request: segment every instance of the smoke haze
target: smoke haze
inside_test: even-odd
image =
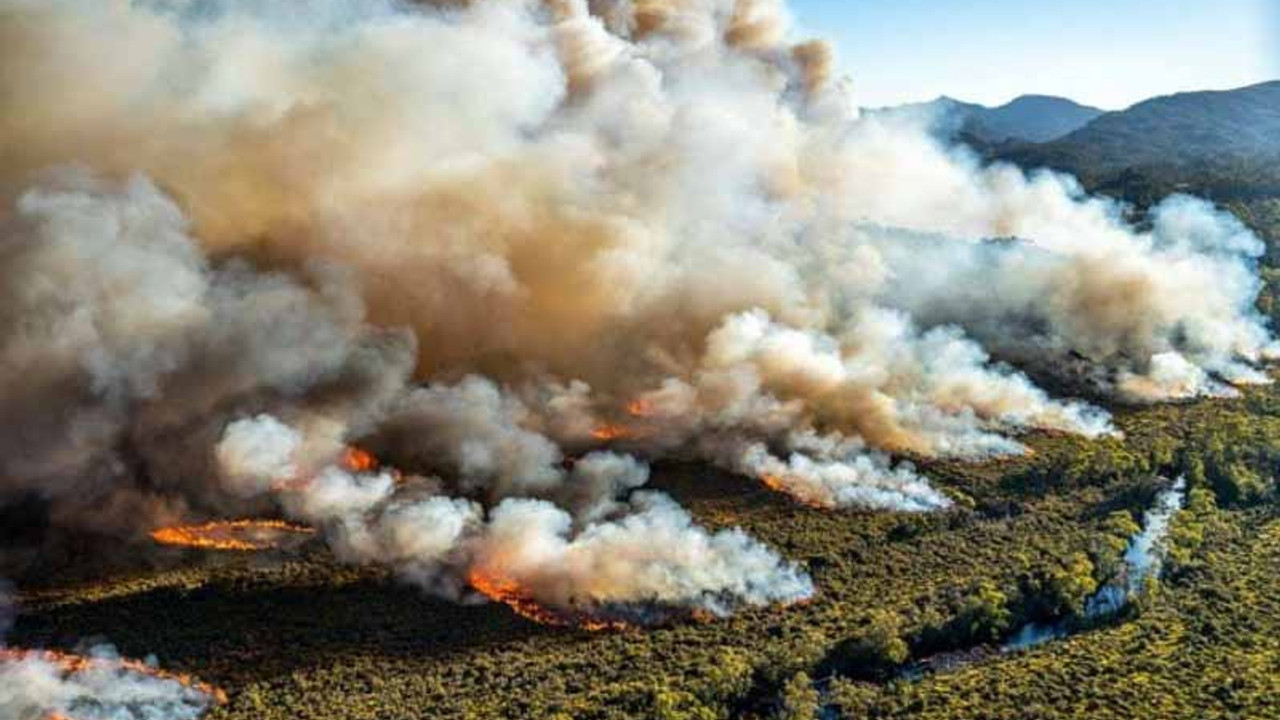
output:
[[[808,597],[813,588],[802,570],[739,531],[707,532],[670,498],[644,490],[653,459],[694,458],[757,477],[811,505],[928,512],[951,504],[903,456],[978,459],[1022,452],[1017,433],[1041,429],[1095,436],[1113,432],[1107,412],[1082,400],[1052,397],[1027,377],[1084,376],[1094,396],[1142,402],[1233,392],[1230,384],[1265,380],[1257,367],[1276,347],[1253,303],[1261,243],[1231,217],[1194,198],[1171,197],[1134,228],[1120,205],[1085,195],[1071,178],[982,164],[909,124],[856,116],[827,46],[793,37],[785,6],[769,0],[379,2],[375,0],[310,0],[280,10],[245,1],[0,0],[0,94],[7,107],[0,126],[0,504],[35,495],[48,505],[51,525],[141,539],[154,525],[184,517],[280,512],[319,526],[342,559],[386,563],[430,590],[460,598],[472,572],[502,578],[550,606],[589,613],[625,604],[679,605],[713,611]],[[340,453],[356,441],[402,472],[343,468]]]

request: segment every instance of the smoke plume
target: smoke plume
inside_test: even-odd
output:
[[[389,473],[353,472],[334,464],[306,471],[304,482],[287,482],[297,471],[298,433],[269,415],[232,422],[217,449],[218,457],[242,459],[246,447],[259,452],[247,477],[265,492],[279,492],[284,509],[294,518],[325,528],[331,546],[342,560],[388,563],[406,578],[445,596],[460,596],[466,583],[480,577],[491,583],[519,588],[524,598],[563,612],[591,616],[627,614],[629,618],[652,608],[695,608],[722,615],[738,605],[790,602],[808,597],[814,591],[808,577],[739,530],[708,533],[669,497],[655,492],[634,493],[625,503],[611,499],[648,481],[647,470],[632,458],[604,453],[589,454],[558,482],[567,490],[579,489],[591,502],[563,504],[578,509],[578,516],[547,500],[519,497],[504,499],[487,512],[479,502],[437,494],[438,484],[415,478],[399,481]],[[485,456],[493,425],[468,426],[472,432],[456,438],[465,447],[474,439]],[[228,480],[242,487],[246,468],[238,464],[224,469]]]
[[[645,491],[651,461],[674,457],[707,461],[760,479],[808,504],[910,511],[944,508],[951,502],[909,463],[919,457],[978,459],[1024,451],[1018,434],[1040,429],[1094,436],[1114,432],[1106,412],[1081,400],[1053,397],[1029,378],[1085,378],[1094,396],[1142,402],[1231,392],[1232,384],[1265,381],[1257,367],[1276,347],[1256,310],[1258,239],[1206,202],[1175,196],[1132,226],[1126,207],[1084,195],[1072,178],[982,163],[904,120],[856,116],[827,46],[794,37],[784,4],[771,0],[476,0],[470,1],[308,0],[279,7],[241,0],[0,0],[0,98],[0,424],[0,505],[36,501],[49,517],[42,554],[65,528],[139,540],[158,523],[194,516],[282,513],[322,527],[336,553],[350,561],[387,563],[428,588],[455,597],[482,571],[560,608],[589,612],[616,604],[680,604],[712,610],[805,597],[811,590],[801,571],[738,531],[704,531],[670,499]],[[348,469],[339,458],[352,442],[374,451],[387,469]]]
[[[161,672],[148,665],[121,660],[110,647],[101,646],[83,657],[46,653],[16,653],[0,650],[0,717],[16,720],[36,720],[52,717],[86,720],[148,720],[156,718],[171,720],[194,720],[204,715],[218,700],[207,688]]]

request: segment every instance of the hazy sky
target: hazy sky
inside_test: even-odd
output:
[[[871,106],[931,99],[941,94],[996,105],[1024,93],[1058,94],[1109,109],[1121,108],[1148,97],[1184,90],[1229,88],[1280,77],[1280,0],[1075,0],[1069,3],[1032,0],[790,0],[802,34],[826,37],[837,45],[842,71],[853,80],[857,104]]]

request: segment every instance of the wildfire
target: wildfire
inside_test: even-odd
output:
[[[539,624],[561,627],[577,627],[591,631],[623,630],[629,627],[626,623],[618,621],[606,621],[592,618],[580,613],[566,614],[552,610],[532,600],[516,581],[488,574],[478,569],[473,569],[468,576],[468,582],[473,588],[492,601],[505,604],[517,614]]]
[[[367,473],[376,472],[381,468],[381,464],[374,455],[363,449],[355,446],[347,446],[337,464],[348,472],[361,473]],[[282,480],[272,485],[272,490],[276,492],[299,492],[305,490],[313,479],[310,475]],[[397,469],[393,468],[389,471],[397,484],[404,483],[404,475]]]
[[[828,506],[811,498],[796,492],[795,488],[787,483],[782,476],[767,473],[760,476],[761,482],[772,490],[786,495],[802,505],[817,509],[829,509]]]
[[[626,410],[631,416],[644,418],[652,416],[656,412],[652,402],[642,399],[630,401],[626,406]]]
[[[350,446],[345,449],[342,463],[345,468],[353,472],[370,472],[377,469],[379,464],[375,457],[368,452],[360,448],[354,446]]]
[[[284,545],[291,536],[311,535],[316,531],[312,528],[292,524],[278,520],[265,520],[245,519],[232,521],[216,521],[198,525],[174,526],[159,528],[151,533],[152,539],[159,544],[229,551],[258,551],[276,548]]]
[[[90,672],[105,672],[117,676],[146,677],[179,685],[192,692],[191,702],[201,702],[205,705],[221,705],[227,702],[227,695],[222,689],[194,678],[186,674],[169,672],[136,660],[120,658],[104,658],[84,656],[49,650],[31,650],[8,648],[0,648],[0,665],[34,660],[53,666],[67,679]],[[76,718],[55,710],[47,710],[41,720],[77,720]],[[94,698],[86,698],[86,702],[96,707],[99,702]]]
[[[632,433],[626,428],[620,425],[612,424],[600,425],[590,433],[594,439],[604,442],[628,438],[632,437]]]
[[[599,424],[591,433],[593,439],[603,442],[642,438],[648,433],[644,428],[630,427],[621,423],[610,423]],[[651,400],[637,399],[629,402],[623,407],[628,417],[643,420],[654,418],[656,410]]]

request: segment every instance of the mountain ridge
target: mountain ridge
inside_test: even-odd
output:
[[[1073,173],[1089,186],[1137,201],[1179,189],[1220,199],[1280,195],[1280,79],[1232,89],[1185,92],[1155,97],[1121,110],[1103,114],[1082,127],[1052,141],[1037,143],[1022,142],[992,143],[973,136],[961,138],[990,159],[1010,161],[1026,169],[1045,167]]]
[[[1075,158],[1075,165],[1083,161],[1092,167],[1108,170],[1139,166],[1210,159],[1228,155],[1246,157],[1261,154],[1280,154],[1280,79],[1234,89],[1187,92],[1155,97],[1138,103],[1124,110],[1105,113],[1082,127],[1051,141],[1010,153],[1010,160],[1030,160],[1040,157],[1049,160]]]
[[[905,118],[924,123],[941,136],[952,138],[973,138],[983,143],[994,144],[1009,142],[1045,142],[1065,135],[1082,127],[1105,112],[1101,109],[1083,105],[1065,97],[1039,94],[1023,94],[1002,105],[992,107],[968,102],[943,95],[931,101],[878,108],[864,108],[862,113],[874,116]]]

